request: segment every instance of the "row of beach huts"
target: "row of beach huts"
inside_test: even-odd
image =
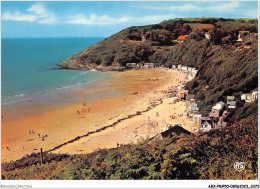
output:
[[[156,67],[155,63],[126,63],[126,68],[129,69],[151,69],[156,68]],[[172,65],[172,67],[170,68],[174,69],[190,72],[194,74],[195,76],[197,72],[197,69],[196,68],[180,65]]]
[[[126,66],[127,69],[150,69],[155,68],[155,63],[127,63]]]

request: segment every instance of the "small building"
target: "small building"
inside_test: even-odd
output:
[[[197,71],[194,67],[191,72],[196,75],[197,73]]]
[[[179,96],[181,100],[185,100],[186,98],[186,93],[185,92],[181,92],[180,91]]]
[[[226,127],[227,126],[227,122],[222,119],[224,118],[220,117],[219,121],[217,123],[217,127],[221,127],[219,128]]]
[[[220,115],[224,107],[225,103],[221,101],[219,102],[214,106],[212,108],[210,115],[210,117],[215,117],[216,118],[220,117]]]
[[[172,69],[175,69],[176,67],[176,65],[172,65]]]
[[[199,125],[199,121],[202,116],[202,114],[201,114],[197,113],[199,114],[194,114],[192,118],[193,119],[193,123],[197,124],[197,127]]]
[[[141,63],[137,63],[136,67],[138,68],[142,68],[142,64]]]
[[[238,38],[238,40],[236,41],[243,42],[250,40],[250,32],[248,31],[239,31]]]
[[[212,123],[212,122],[209,118],[205,117],[201,117],[199,120],[199,126],[198,130],[203,132],[207,132],[211,130],[212,128],[213,130]]]
[[[244,100],[246,102],[252,102],[252,94],[250,93],[245,93],[247,94],[242,94],[241,96],[241,100]]]
[[[181,69],[182,65],[178,65],[178,69]]]
[[[133,68],[137,67],[137,64],[135,63],[127,63],[126,66],[126,68]]]
[[[144,64],[143,68],[146,69],[150,69],[155,68],[155,64],[153,63],[144,63]]]
[[[220,104],[222,108],[223,109],[225,105],[226,104],[222,101],[221,101],[216,104]]]
[[[192,112],[197,111],[199,111],[199,108],[197,104],[195,103],[191,103],[190,105],[190,109]]]
[[[256,101],[254,100],[258,99],[258,91],[253,91],[252,94],[252,101]]]
[[[185,71],[189,69],[188,68],[187,66],[183,66],[182,65],[181,70]]]
[[[243,100],[248,103],[255,101],[257,98],[258,100],[258,91],[253,91],[252,93],[248,93],[244,94],[241,95],[241,100]]]
[[[180,35],[177,39],[177,41],[182,42],[185,40],[188,35]]]
[[[229,105],[231,101],[234,101],[235,100],[235,96],[227,96],[227,105]]]
[[[205,37],[208,41],[209,39],[210,41],[211,37],[209,33],[205,33]]]
[[[228,109],[235,109],[236,107],[236,101],[230,101],[229,104]]]

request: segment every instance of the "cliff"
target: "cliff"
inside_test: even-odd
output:
[[[59,64],[60,68],[86,70],[90,69],[105,70],[123,70],[127,63],[138,63],[153,62],[157,66],[172,67],[170,66],[180,64],[197,68],[198,72],[195,78],[187,84],[187,89],[198,99],[198,103],[202,113],[207,114],[210,110],[213,104],[221,100],[225,102],[225,97],[229,95],[235,95],[236,99],[240,99],[240,95],[251,91],[257,88],[258,78],[258,56],[257,52],[258,48],[257,31],[258,27],[256,19],[191,18],[189,19],[176,19],[164,21],[159,24],[127,28],[84,50],[70,57]],[[249,115],[249,112],[257,111],[257,105],[242,108],[245,104],[239,100],[237,103],[241,115]],[[180,35],[188,35],[184,41],[176,41]],[[232,120],[236,121],[240,119],[236,115]]]
[[[228,45],[240,45],[233,42],[238,38],[240,30],[245,30],[253,33],[257,32],[257,19],[245,20],[240,19],[236,20],[231,19],[199,18],[196,19],[180,19],[168,20],[155,25],[139,26],[135,26],[127,28],[80,52],[68,58],[59,64],[59,67],[66,69],[77,69],[86,70],[95,68],[96,69],[115,69],[125,67],[126,63],[153,62],[157,65],[171,66],[173,64],[184,64],[197,67],[203,63],[211,45],[222,45],[222,43]],[[181,35],[188,35],[187,39],[182,43],[177,41],[177,38]],[[212,36],[210,40],[205,39],[205,35],[206,33]],[[220,50],[224,50],[222,47]]]

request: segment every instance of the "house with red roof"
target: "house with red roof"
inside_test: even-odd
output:
[[[188,35],[180,35],[177,39],[177,41],[179,41],[183,42],[186,38]]]

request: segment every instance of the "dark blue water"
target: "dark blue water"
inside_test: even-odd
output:
[[[101,79],[106,76],[107,73],[89,71],[61,70],[57,70],[57,64],[68,57],[104,39],[105,38],[23,38],[19,39],[2,39],[1,46],[1,93],[2,105],[13,103],[33,98],[50,94],[60,90],[78,85],[91,83]]]

